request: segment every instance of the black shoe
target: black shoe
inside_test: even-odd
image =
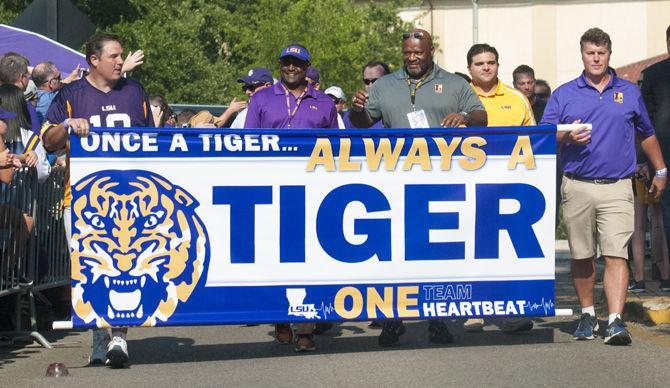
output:
[[[645,282],[643,281],[631,281],[628,287],[628,292],[630,292],[636,294],[638,293],[642,293],[646,291]]]
[[[453,343],[453,335],[449,331],[447,326],[445,322],[441,321],[434,320],[429,322],[429,329],[428,327],[429,335],[429,340],[434,343],[438,344],[442,344]]]
[[[368,324],[368,328],[373,329],[381,329],[383,326],[381,321],[373,320]]]
[[[378,342],[380,346],[390,346],[395,344],[399,341],[399,337],[405,333],[405,327],[402,321],[384,321],[382,331],[378,338]]]
[[[313,330],[313,334],[319,335],[333,328],[333,323],[328,322],[325,322],[321,323],[316,323],[315,325],[315,329]]]
[[[670,292],[670,279],[666,280],[661,280],[660,283],[659,287],[661,291],[666,292]]]

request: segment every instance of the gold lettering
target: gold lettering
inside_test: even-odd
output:
[[[335,311],[344,319],[354,319],[361,315],[363,307],[363,297],[361,293],[357,288],[351,287],[344,287],[338,291],[335,297],[334,304]],[[350,310],[347,310],[345,306],[345,301],[347,297],[351,297],[353,302]]]
[[[403,286],[398,288],[398,303],[397,305],[398,317],[402,318],[409,317],[419,317],[420,315],[418,309],[414,309],[410,310],[409,307],[417,307],[418,303],[418,299],[408,297],[411,295],[418,295],[418,286]]]
[[[339,171],[361,171],[361,162],[351,162],[350,158],[351,140],[347,138],[342,138],[340,141],[340,146],[338,162],[338,167]]]
[[[535,163],[534,156],[529,136],[519,136],[514,147],[513,151],[507,166],[508,170],[515,170],[519,163],[525,164],[526,169],[535,169]]]
[[[314,171],[317,165],[321,164],[325,167],[326,171],[336,171],[331,142],[326,138],[318,138],[314,147],[311,155],[308,162],[306,170],[309,172]]]
[[[391,144],[389,139],[385,138],[380,139],[376,150],[372,139],[364,138],[365,150],[368,167],[369,171],[377,171],[383,157],[386,171],[394,171],[403,148],[405,139],[403,138],[398,138],[392,152],[391,149]]]
[[[454,137],[451,143],[449,143],[443,138],[433,138],[437,146],[441,156],[441,163],[440,168],[445,171],[450,170],[451,166],[451,161],[453,154],[456,150],[462,139],[461,137]]]
[[[378,308],[385,318],[394,318],[393,307],[393,287],[384,287],[384,297],[382,298],[374,287],[369,287],[367,290],[367,312],[368,318],[375,319],[377,318],[377,310]]]
[[[432,169],[427,143],[425,138],[414,138],[411,145],[409,150],[405,161],[403,165],[403,171],[409,171],[416,164],[420,164],[422,170],[426,171],[430,171]]]
[[[461,149],[462,153],[465,158],[460,159],[459,163],[462,169],[471,171],[479,169],[485,164],[487,156],[484,150],[477,147],[481,147],[487,144],[486,140],[481,137],[476,136],[472,137],[468,137],[464,139],[461,145]]]

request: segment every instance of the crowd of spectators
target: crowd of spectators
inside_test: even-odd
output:
[[[548,82],[536,78],[534,69],[522,64],[513,71],[513,86],[504,85],[498,77],[499,54],[494,47],[486,44],[473,45],[466,57],[469,75],[452,73],[434,64],[432,38],[427,31],[418,29],[402,35],[403,67],[392,73],[385,63],[372,60],[362,68],[360,89],[349,100],[341,87],[328,82],[314,66],[308,49],[296,44],[285,47],[279,57],[279,79],[274,79],[269,68],[255,67],[238,80],[249,101],[233,98],[220,116],[203,109],[197,112],[187,109],[175,112],[162,95],[147,97],[151,112],[147,119],[150,126],[172,128],[341,128],[406,128],[484,126],[526,126],[538,123],[558,124],[567,122],[572,101],[581,99],[584,93],[606,93],[616,86],[633,95],[641,93],[617,77],[608,64],[612,44],[607,33],[597,29],[587,31],[580,42],[585,70],[579,78],[558,88],[553,96]],[[557,175],[558,196],[576,191],[578,186],[593,182],[596,186],[584,186],[579,193],[613,193],[615,188],[623,195],[636,186],[635,227],[633,231],[633,208],[624,206],[622,212],[632,216],[616,221],[578,213],[599,204],[576,204],[574,199],[561,199],[566,208],[576,290],[582,306],[582,315],[574,336],[579,339],[592,339],[597,328],[592,293],[595,246],[599,244],[610,275],[605,286],[611,304],[605,343],[624,344],[631,342],[621,318],[626,288],[631,292],[644,292],[644,230],[648,209],[652,210],[654,236],[661,291],[670,291],[667,241],[670,228],[663,228],[663,220],[670,223],[670,199],[661,199],[667,174],[653,130],[666,134],[670,129],[667,94],[670,63],[666,60],[646,70],[642,88],[646,109],[637,107],[631,111],[641,124],[633,128],[642,138],[639,148],[646,156],[637,166],[635,179],[631,182],[627,164],[616,170],[612,164],[601,168],[610,156],[601,155],[589,145],[593,142],[627,150],[628,144],[615,143],[583,129],[558,135],[561,165]],[[77,133],[88,131],[89,122],[48,120],[55,115],[50,108],[65,86],[77,82],[91,82],[104,79],[104,73],[92,64],[92,76],[75,68],[65,79],[53,62],[42,62],[32,67],[21,53],[9,52],[0,56],[0,190],[8,190],[14,175],[22,168],[36,168],[39,181],[47,178],[53,165],[65,163],[66,146],[52,147],[53,141],[44,139],[42,126],[62,128],[68,125]],[[316,327],[311,324],[290,325],[282,323],[275,325],[275,337],[281,343],[294,343],[296,352],[316,349],[313,333],[328,330],[331,325]],[[14,220],[20,230],[16,235],[24,245],[33,230],[33,220],[27,210],[0,203],[0,220]],[[406,329],[401,321],[385,321],[379,340],[380,345],[394,345]],[[429,338],[435,343],[448,343],[454,340],[444,320],[432,320],[429,325]],[[131,53],[119,65],[124,76],[143,63],[144,53],[139,50]],[[616,224],[609,230],[593,231],[594,240],[578,235],[584,223]],[[507,321],[502,328],[511,332],[531,330],[531,320]],[[628,286],[627,247],[632,237],[633,276]],[[593,176],[584,165],[590,163],[604,176]],[[611,117],[591,116],[593,122],[610,123]],[[631,128],[619,122],[613,122],[622,135]],[[86,59],[104,54],[104,43]],[[305,99],[318,108],[309,110],[300,105]],[[478,331],[484,323],[477,320],[469,325]],[[670,147],[664,136],[660,136],[663,151]],[[665,35],[670,49],[670,27]],[[612,104],[623,104],[615,94]],[[118,80],[108,84],[116,88]],[[584,159],[584,151],[593,158]]]

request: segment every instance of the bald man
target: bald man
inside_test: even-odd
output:
[[[355,94],[350,118],[355,127],[368,128],[380,118],[386,128],[423,128],[473,126],[487,126],[487,114],[479,98],[462,78],[446,71],[435,65],[433,58],[435,50],[431,35],[423,29],[416,29],[402,35],[403,42],[402,49],[404,65],[402,69],[381,78],[370,87],[369,91],[361,90]]]
[[[403,43],[402,48],[404,65],[402,69],[379,78],[367,91],[361,90],[355,94],[350,120],[358,128],[368,128],[375,122],[381,119],[386,128],[424,128],[474,126],[487,126],[487,114],[479,98],[466,81],[461,77],[448,72],[436,65],[433,60],[435,49],[430,35],[426,30],[416,29],[402,35]],[[378,341],[381,346],[389,346],[398,342],[400,336],[406,332],[402,321],[385,321]],[[443,344],[453,342],[453,338],[444,320],[431,320],[429,324],[429,338],[431,342]]]

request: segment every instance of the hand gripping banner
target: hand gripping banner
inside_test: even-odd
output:
[[[73,327],[152,326],[282,322],[554,315],[555,126],[503,128],[364,131],[271,130],[217,131],[145,129],[98,129],[86,138],[71,138],[72,226],[71,254]]]

